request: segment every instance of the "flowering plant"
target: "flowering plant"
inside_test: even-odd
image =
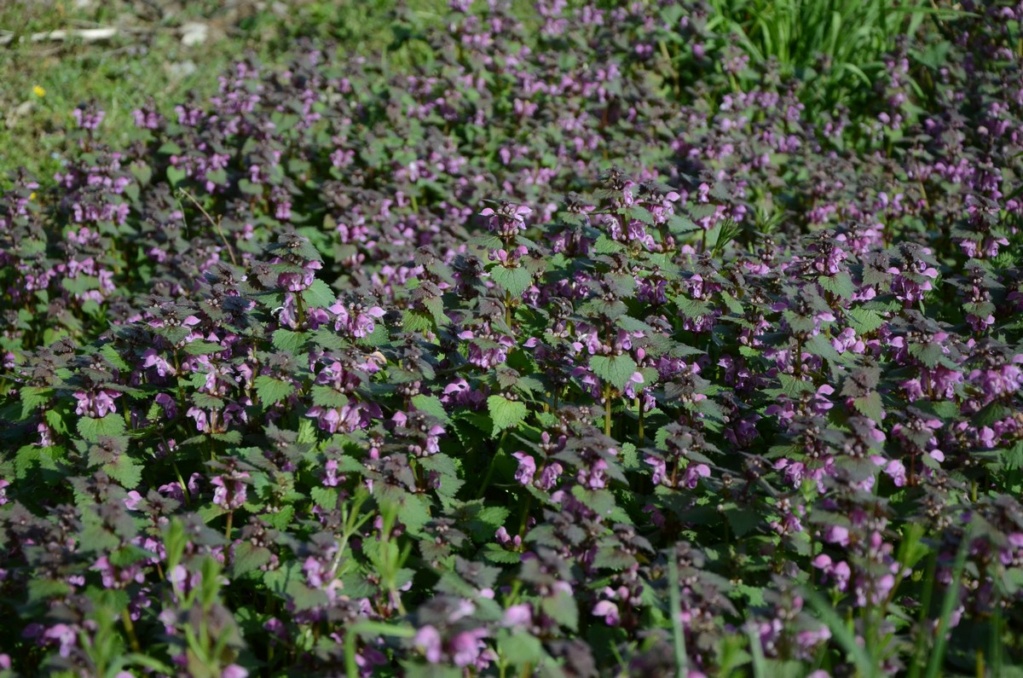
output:
[[[287,69],[239,62],[212,99],[138,111],[132,139],[116,149],[102,142],[103,111],[83,105],[68,136],[67,165],[49,184],[18,172],[0,202],[2,337],[0,496],[0,670],[22,673],[197,675],[531,675],[797,673],[836,675],[1002,668],[1022,662],[1020,602],[1023,567],[1023,401],[1023,276],[1020,269],[1020,69],[1014,69],[1020,9],[996,3],[973,8],[939,66],[920,55],[925,44],[895,44],[875,97],[858,109],[806,116],[799,81],[762,65],[739,64],[700,3],[578,4],[542,0],[530,32],[506,7],[453,1],[445,30],[422,30],[434,58],[396,75],[374,60],[340,58],[324,45],[301,44]]]

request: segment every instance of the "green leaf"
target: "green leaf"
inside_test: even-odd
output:
[[[312,308],[327,308],[335,303],[336,297],[334,293],[328,285],[323,280],[315,279],[311,286],[302,292],[302,298],[307,307]]]
[[[627,442],[622,445],[620,457],[622,467],[625,471],[634,472],[642,471],[643,467],[640,461],[636,446],[632,442]]]
[[[818,282],[825,291],[835,294],[844,299],[850,299],[855,292],[855,286],[851,278],[847,272],[842,271],[833,276],[818,276]]]
[[[411,310],[406,310],[403,314],[402,323],[403,329],[409,332],[421,332],[433,330],[435,322],[431,316],[423,313]]]
[[[125,422],[121,415],[116,413],[112,413],[102,418],[83,417],[78,420],[77,429],[82,438],[90,442],[97,442],[99,438],[104,436],[115,437],[119,436],[125,432]]]
[[[493,422],[492,436],[496,436],[499,432],[516,426],[526,418],[528,410],[525,404],[517,401],[513,401],[499,395],[494,395],[487,398],[488,411]]]
[[[621,392],[637,370],[637,363],[628,355],[624,354],[616,356],[591,356],[589,366],[596,376],[609,383]]]
[[[103,465],[103,470],[112,478],[120,483],[124,488],[129,490],[137,488],[141,481],[143,466],[125,454],[122,454],[115,463],[107,464]]]
[[[172,166],[167,167],[167,179],[171,186],[175,188],[186,178],[186,172],[178,167]]]
[[[863,335],[872,332],[886,323],[884,319],[878,312],[868,309],[856,308],[847,311],[847,316],[851,326],[858,334]]]
[[[316,505],[327,510],[332,510],[338,507],[338,498],[339,494],[337,489],[332,487],[313,487],[310,491],[310,495]]]
[[[542,643],[530,633],[522,631],[506,635],[502,634],[499,638],[497,643],[500,656],[507,660],[513,666],[535,666],[543,660],[544,654]]]
[[[450,418],[439,398],[432,395],[419,394],[412,397],[411,402],[418,410],[432,416],[446,424],[450,422]]]
[[[129,371],[132,369],[131,368],[118,352],[114,345],[110,344],[106,344],[100,348],[99,352],[110,364],[120,370]]]
[[[779,373],[778,376],[782,386],[782,393],[797,401],[802,393],[812,393],[816,391],[812,383],[808,382],[785,373]]]
[[[22,406],[22,411],[21,418],[24,419],[28,417],[30,413],[40,405],[48,403],[53,392],[51,388],[47,387],[25,386],[20,389],[19,393]]]
[[[280,351],[294,354],[298,353],[307,339],[306,334],[285,329],[277,329],[272,336],[272,342],[274,347]]]
[[[444,311],[444,303],[441,297],[429,297],[422,299],[422,304],[430,313],[438,328],[447,326],[450,322],[450,320]]]
[[[559,624],[568,628],[573,631],[577,629],[578,623],[578,607],[575,599],[571,594],[561,591],[554,596],[543,599],[541,605],[543,611],[552,619]]]
[[[415,536],[422,535],[423,528],[431,519],[430,505],[427,498],[405,493],[400,502],[400,510],[398,514],[398,518],[405,527],[409,534]]]
[[[876,392],[870,392],[867,395],[853,399],[853,405],[862,415],[867,417],[880,424],[883,416],[883,406],[880,394]]]
[[[810,338],[806,343],[806,349],[813,354],[819,356],[832,363],[841,363],[845,361],[824,335],[819,334]]]
[[[746,508],[739,508],[735,504],[730,502],[724,506],[724,511],[730,527],[737,538],[742,538],[756,527],[760,521],[760,515],[754,510]]]
[[[269,549],[259,546],[255,546],[249,541],[242,540],[237,543],[231,559],[230,570],[233,579],[255,570],[270,562],[272,555]]]
[[[929,368],[934,368],[941,362],[945,354],[942,344],[931,342],[921,344],[910,344],[908,348],[909,354],[920,360],[923,364]]]
[[[513,297],[518,298],[532,285],[532,277],[528,270],[521,267],[509,268],[499,265],[493,268],[490,272],[490,276],[496,283]]]
[[[337,408],[341,408],[348,404],[348,399],[346,395],[329,386],[321,385],[314,385],[311,390],[313,404],[320,407]]]
[[[291,383],[265,375],[261,375],[254,380],[254,384],[258,395],[264,406],[270,406],[285,399],[293,393],[295,387]]]
[[[222,352],[226,349],[218,343],[201,340],[197,340],[184,345],[184,351],[191,355],[205,355]]]
[[[487,543],[493,539],[497,529],[504,525],[510,514],[510,509],[498,506],[488,506],[480,509],[469,522],[468,528],[477,543]]]
[[[521,554],[517,552],[505,550],[498,545],[493,543],[487,543],[481,552],[485,559],[491,562],[499,564],[516,564],[521,562]]]
[[[591,250],[595,254],[613,254],[625,251],[625,247],[621,244],[609,238],[605,235],[601,234],[594,243]]]

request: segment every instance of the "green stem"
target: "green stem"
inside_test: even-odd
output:
[[[527,495],[524,505],[518,533],[520,538],[524,538],[533,498],[531,494]]]
[[[611,437],[611,413],[612,409],[611,400],[611,388],[610,384],[605,384],[604,391],[605,410],[604,423],[604,432],[606,436]]]
[[[638,441],[641,446],[644,442],[644,409],[642,399],[639,395],[636,398],[636,405],[638,413]]]
[[[134,652],[141,652],[140,644],[136,634],[134,625],[129,612],[128,608],[122,608],[121,613],[121,619],[127,633],[131,647]]]

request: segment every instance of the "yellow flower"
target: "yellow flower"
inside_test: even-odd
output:
[[[30,202],[31,201],[34,201],[36,197],[36,193],[34,192],[32,192],[29,197]]]
[[[41,98],[45,96],[46,90],[42,86],[36,85],[33,88],[33,92],[37,97]]]

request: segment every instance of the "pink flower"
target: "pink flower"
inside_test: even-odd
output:
[[[424,626],[418,630],[415,636],[414,641],[415,646],[423,652],[428,662],[435,664],[439,662],[441,658],[441,636],[435,627],[431,626]]]
[[[519,465],[515,475],[516,481],[523,485],[527,485],[531,483],[536,471],[536,464],[534,459],[529,455],[524,452],[519,451],[511,455],[519,461]]]
[[[502,623],[505,627],[526,627],[532,624],[532,608],[530,604],[526,603],[522,603],[508,608],[504,613]]]
[[[607,600],[602,600],[593,608],[593,614],[599,617],[603,617],[607,626],[617,626],[620,620],[619,611],[617,605],[611,601]]]

